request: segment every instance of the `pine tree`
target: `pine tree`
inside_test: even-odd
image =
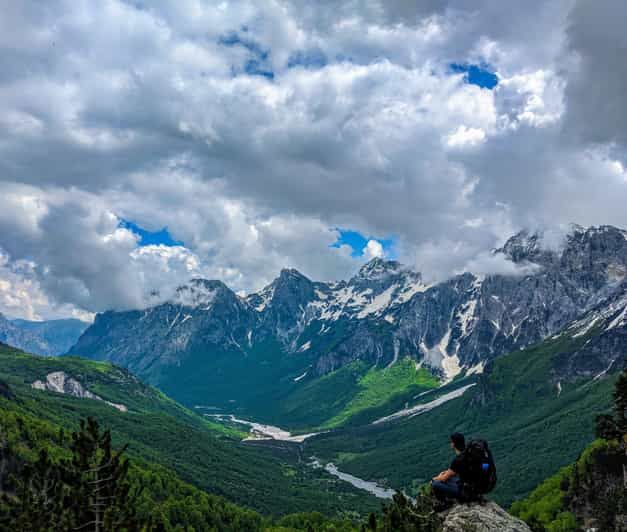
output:
[[[58,463],[53,462],[46,451],[42,450],[36,462],[25,465],[16,481],[15,496],[5,497],[9,513],[0,524],[20,532],[76,531],[105,532],[132,532],[141,530],[134,509],[138,493],[132,493],[127,478],[130,463],[123,457],[126,447],[118,451],[112,451],[110,431],[101,432],[98,423],[92,418],[80,422],[80,430],[72,434],[70,447],[71,457]]]
[[[614,397],[614,401],[615,405],[614,410],[614,414],[616,426],[621,436],[625,439],[627,436],[627,368],[620,375],[615,386]],[[626,444],[627,440],[624,440]]]
[[[130,488],[127,478],[129,463],[123,456],[127,446],[116,452],[112,451],[110,430],[101,433],[98,423],[93,418],[88,418],[87,422],[81,420],[80,431],[72,434],[72,458],[62,464],[67,483],[70,488],[71,509],[77,520],[77,530],[91,530],[98,532],[139,529],[135,517],[133,503],[136,497],[130,495]]]
[[[627,368],[620,375],[616,383],[613,395],[614,401],[614,410],[613,415],[607,414],[599,415],[596,420],[596,433],[597,437],[608,440],[618,440],[627,446]]]
[[[54,531],[71,529],[73,522],[71,513],[64,506],[67,494],[67,488],[61,479],[62,475],[58,466],[51,461],[46,451],[42,449],[36,462],[25,465],[16,484],[15,496],[6,499],[9,509],[6,519],[15,531]]]

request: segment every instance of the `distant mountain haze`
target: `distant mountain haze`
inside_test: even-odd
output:
[[[66,353],[76,342],[83,332],[91,324],[75,319],[66,319],[43,321],[32,321],[20,319],[11,320],[0,314],[0,341],[32,353],[45,356],[56,356]]]

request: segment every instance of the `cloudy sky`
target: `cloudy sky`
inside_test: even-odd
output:
[[[487,251],[521,228],[563,228],[567,223],[627,225],[627,31],[626,1],[363,0],[337,1],[272,0],[212,1],[193,0],[5,1],[0,19],[0,312],[10,316],[40,319],[143,306],[153,289],[164,293],[194,275],[221,279],[237,291],[254,291],[271,281],[283,267],[295,267],[312,278],[326,280],[347,277],[373,255],[397,258],[435,279],[466,269],[500,268],[485,259]]]

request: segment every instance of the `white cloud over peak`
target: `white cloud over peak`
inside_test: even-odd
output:
[[[385,256],[384,250],[382,245],[379,241],[371,239],[367,243],[363,250],[364,257],[368,260],[375,258],[381,258]]]

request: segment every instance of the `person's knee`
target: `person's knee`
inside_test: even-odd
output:
[[[430,484],[431,486],[432,491],[441,491],[442,489],[443,483],[439,481],[435,480],[432,480]]]

